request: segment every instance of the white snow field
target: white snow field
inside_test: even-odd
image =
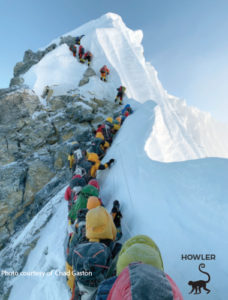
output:
[[[165,270],[176,282],[183,294],[184,299],[191,299],[195,296],[187,294],[192,290],[187,281],[207,280],[207,276],[198,272],[198,265],[203,261],[206,265],[205,271],[211,274],[211,280],[206,287],[212,291],[208,295],[203,289],[199,299],[223,300],[227,299],[228,263],[226,255],[228,248],[228,159],[228,129],[226,125],[219,124],[208,114],[187,106],[185,102],[167,93],[162,86],[153,67],[145,61],[141,43],[143,35],[141,31],[132,31],[126,27],[120,16],[109,13],[96,20],[92,21],[69,33],[74,36],[86,34],[81,43],[95,55],[92,65],[98,76],[92,78],[88,84],[80,88],[77,85],[87,67],[79,64],[69,51],[67,45],[62,45],[46,55],[38,64],[33,66],[25,75],[25,83],[40,96],[45,85],[53,85],[56,95],[65,94],[72,89],[87,97],[93,95],[100,99],[104,98],[113,101],[116,94],[116,88],[122,84],[127,87],[127,97],[123,102],[132,104],[135,110],[134,114],[128,117],[116,137],[104,160],[105,161],[113,157],[117,160],[111,169],[100,172],[98,178],[101,185],[101,198],[110,210],[113,199],[119,199],[123,214],[123,241],[137,234],[147,234],[158,244],[162,254]],[[55,270],[64,271],[65,258],[64,252],[67,222],[67,203],[63,200],[56,204],[56,212],[40,233],[40,238],[35,248],[31,251],[23,271],[39,271],[46,272],[53,271],[52,275],[27,277],[20,276],[15,278],[9,300],[23,299],[34,300],[62,300],[70,297],[64,277],[55,275]],[[197,261],[181,260],[181,256],[187,254],[216,254],[216,260]],[[105,64],[111,68],[111,74],[107,83],[101,82],[99,78],[99,68]],[[55,197],[63,198],[63,190]]]
[[[206,264],[206,269],[212,277],[211,281],[208,286],[212,293],[201,292],[200,299],[225,300],[227,295],[228,263],[226,256],[228,249],[228,184],[228,160],[220,158],[208,158],[178,162],[165,163],[151,160],[146,151],[150,129],[154,121],[153,116],[153,102],[148,101],[126,120],[107,155],[106,159],[115,158],[116,162],[112,169],[101,174],[100,179],[102,186],[102,198],[107,204],[118,198],[121,203],[123,214],[124,239],[138,234],[145,234],[151,237],[160,248],[164,263],[165,271],[175,280],[183,294],[184,299],[192,299],[192,295],[187,294],[192,290],[187,281],[207,280],[207,276],[199,273],[198,266],[200,262]],[[181,261],[182,254],[216,254],[216,261]]]

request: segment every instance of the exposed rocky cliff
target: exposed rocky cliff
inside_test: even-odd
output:
[[[92,129],[99,123],[103,121],[106,115],[113,111],[113,104],[107,101],[95,99],[86,99],[82,96],[78,95],[63,95],[50,98],[46,106],[41,105],[39,98],[35,95],[33,91],[26,89],[16,89],[10,88],[8,89],[0,90],[0,209],[1,213],[0,218],[0,250],[8,242],[10,237],[22,226],[24,225],[40,210],[50,197],[63,187],[71,175],[67,167],[67,157],[70,143],[76,140],[85,145],[91,139],[92,133]]]
[[[36,52],[34,52],[31,50],[30,49],[25,52],[24,54],[23,61],[17,63],[14,68],[14,76],[11,80],[10,83],[10,87],[23,85],[24,81],[22,77],[20,76],[22,75],[28,71],[33,65],[37,63],[49,52],[56,48],[58,46],[55,44],[51,44],[51,45],[46,48],[46,49],[42,51],[40,50]]]
[[[25,51],[24,55],[23,60],[17,63],[14,67],[14,73],[13,71],[14,76],[11,80],[10,83],[10,87],[21,86],[23,86],[24,82],[24,80],[22,76],[21,75],[25,74],[32,66],[36,64],[48,53],[56,48],[58,46],[54,43],[47,47],[43,50],[38,50],[37,52],[33,52],[30,48],[29,50]],[[60,38],[59,46],[60,45],[66,43],[69,47],[70,45],[75,43],[75,37],[69,36],[65,36]]]

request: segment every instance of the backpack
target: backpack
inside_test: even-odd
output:
[[[80,209],[77,214],[77,218],[74,224],[75,231],[69,243],[69,251],[67,257],[67,261],[69,265],[72,265],[72,263],[73,249],[80,243],[88,242],[88,240],[86,237],[86,215],[88,211],[88,209]]]
[[[77,186],[81,186],[82,187],[86,185],[86,182],[84,178],[83,178],[75,177],[77,178],[72,178],[70,182],[70,188],[72,189]]]
[[[80,55],[84,55],[85,51],[83,46],[81,44],[79,48],[79,53]]]
[[[70,45],[69,49],[73,52],[76,53],[77,49],[75,45]]]
[[[126,89],[124,86],[119,86],[121,87],[117,88],[118,93],[119,92],[123,92],[124,93]]]
[[[122,116],[123,114],[124,116],[127,111],[130,115],[131,114],[133,113],[133,111],[129,104],[127,104],[123,109],[121,112]]]
[[[108,296],[109,293],[117,278],[117,276],[113,276],[113,277],[107,279],[102,282],[99,286],[97,290],[96,296],[96,300],[107,300]]]
[[[101,73],[106,73],[106,71],[105,67],[102,67],[100,70]]]
[[[86,242],[88,242],[88,239],[86,237],[86,221],[82,221],[78,223],[77,234],[76,232],[77,242],[78,244]]]
[[[77,223],[81,222],[86,220],[86,215],[88,211],[88,209],[86,208],[84,209],[80,209],[77,214]]]
[[[88,241],[86,237],[86,215],[88,211],[88,209],[86,208],[84,209],[80,209],[77,213],[77,218],[75,224],[75,232],[77,239],[77,243],[82,243],[86,241]]]
[[[101,147],[103,144],[104,146],[105,141],[100,138],[94,138],[92,142],[91,141],[91,145],[89,151],[89,152],[94,153],[95,153],[99,156],[100,156],[104,155],[104,151]]]
[[[96,133],[101,132],[101,134],[105,126],[104,124],[103,124],[99,126],[96,132]]]
[[[89,180],[90,176],[90,171],[93,164],[93,163],[87,160],[84,153],[83,153],[81,149],[76,149],[78,150],[74,151],[75,169],[75,173],[79,174],[87,181]]]
[[[71,200],[70,198],[71,206],[74,202],[74,199],[76,195],[78,195],[80,191],[82,188],[83,187],[87,184],[86,180],[84,178],[80,178],[76,177],[77,178],[73,178],[70,182],[71,196]],[[77,190],[78,187],[78,192]]]
[[[77,163],[78,163],[82,160],[83,160],[85,156],[81,149],[79,148],[77,149],[73,152],[76,164]]]
[[[79,163],[81,164],[77,164],[76,167],[76,172],[79,173],[80,171],[80,175],[87,181],[85,182],[88,182],[91,176],[90,177],[90,173],[91,167],[92,167],[94,163],[90,161],[86,160],[84,160]]]
[[[99,193],[98,189],[93,186],[89,185],[88,185],[84,187],[83,188],[80,193],[75,204],[74,204],[69,213],[69,218],[72,222],[73,224],[76,219],[78,211],[87,207],[87,201],[90,196],[94,196],[98,197]]]
[[[111,142],[112,142],[112,139],[111,126],[106,123],[102,129],[102,134],[103,134],[106,141]]]
[[[89,51],[87,52],[86,52],[84,56],[87,57],[92,57],[92,53]]]
[[[93,287],[97,287],[106,277],[109,267],[111,263],[111,251],[109,247],[102,243],[96,242],[89,242],[87,243],[79,244],[74,248],[73,253],[72,264],[73,262],[73,268],[75,272],[76,283],[78,282],[86,286]]]

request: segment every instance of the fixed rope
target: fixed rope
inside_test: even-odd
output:
[[[133,202],[129,187],[127,178],[126,173],[125,166],[124,168],[124,163],[121,151],[120,150],[119,148],[118,150],[120,154],[121,164],[120,164],[123,170],[123,173],[124,179],[126,183],[127,189],[131,203],[133,204]],[[122,222],[124,223],[125,227],[127,230],[130,236],[131,232],[127,224],[124,219],[123,217]]]

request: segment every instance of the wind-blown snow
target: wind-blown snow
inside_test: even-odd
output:
[[[185,102],[167,93],[163,88],[153,67],[145,61],[141,43],[143,35],[141,31],[133,31],[127,28],[120,17],[114,14],[106,14],[100,18],[90,22],[67,34],[75,35],[86,34],[81,43],[95,55],[91,66],[97,73],[88,84],[78,88],[78,83],[87,67],[79,64],[65,45],[61,45],[48,54],[25,74],[25,81],[40,96],[45,85],[52,85],[56,95],[72,90],[88,98],[108,99],[113,102],[117,87],[121,84],[127,87],[128,100],[133,106],[135,110],[134,114],[127,118],[104,160],[114,157],[116,161],[112,169],[100,172],[99,177],[102,199],[109,209],[113,200],[120,199],[123,215],[123,234],[124,240],[136,234],[147,234],[159,245],[164,262],[165,270],[176,282],[183,293],[184,299],[192,299],[188,294],[191,288],[186,282],[207,278],[197,270],[200,261],[181,261],[181,254],[216,254],[216,261],[206,261],[206,270],[211,274],[211,281],[208,286],[212,293],[206,294],[203,290],[200,299],[224,300],[227,293],[228,263],[226,256],[228,248],[228,206],[227,202],[228,194],[228,150],[228,132],[227,127],[217,123],[209,114],[201,112],[197,109],[188,107]],[[45,271],[64,268],[65,259],[63,254],[67,222],[67,204],[63,202],[56,207],[56,213],[42,231],[40,240],[29,256],[25,269]],[[68,289],[62,277],[52,276],[48,278],[18,278],[8,299],[48,299],[59,300],[68,297]],[[99,80],[99,68],[106,63],[111,70],[108,84]],[[59,39],[53,41],[58,43]]]

